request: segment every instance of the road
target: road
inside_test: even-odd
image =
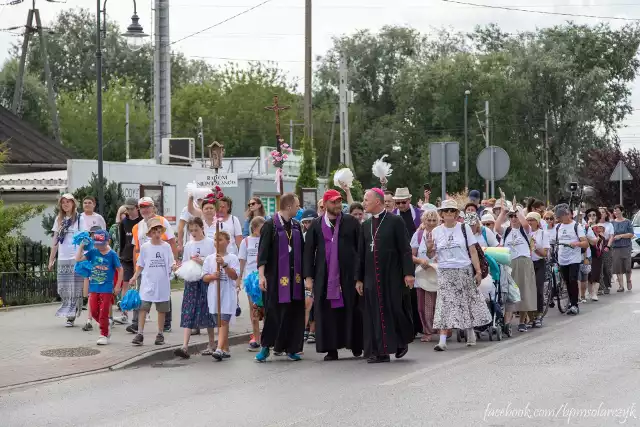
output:
[[[344,353],[345,360],[326,362],[308,346],[303,362],[292,362],[275,357],[267,364],[253,363],[253,355],[240,346],[233,348],[231,360],[216,363],[207,357],[196,356],[186,362],[174,361],[160,365],[91,375],[18,389],[0,391],[0,426],[148,426],[152,425],[262,427],[315,426],[544,426],[567,425],[594,426],[639,425],[640,343],[637,332],[640,315],[640,295],[637,291],[603,297],[600,302],[583,305],[582,314],[576,317],[560,316],[555,308],[543,329],[517,334],[512,338],[499,343],[483,340],[474,348],[467,348],[453,341],[445,353],[434,353],[431,344],[413,343],[406,358],[389,364],[369,365]],[[640,283],[637,271],[634,282]]]

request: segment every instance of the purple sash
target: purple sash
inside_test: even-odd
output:
[[[291,303],[291,293],[289,289],[290,277],[290,269],[289,240],[278,213],[273,218],[275,227],[278,234],[278,287],[279,303]],[[303,299],[301,250],[300,243],[301,236],[299,226],[292,220],[291,229],[292,248],[294,256],[294,278],[295,280],[293,292],[293,298],[298,301]]]
[[[412,210],[412,215],[414,224],[417,230],[420,227],[421,223],[421,217],[422,213],[421,209],[417,208],[412,205],[410,205],[410,209]],[[400,212],[398,208],[395,208],[392,213],[395,215],[400,215]]]
[[[340,272],[338,254],[338,242],[340,226],[342,214],[338,215],[336,220],[335,229],[332,233],[331,227],[327,224],[328,220],[325,213],[323,217],[321,226],[325,245],[325,255],[328,275],[327,278],[327,298],[331,303],[331,308],[339,308],[344,307],[340,282]]]

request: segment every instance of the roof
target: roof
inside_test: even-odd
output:
[[[32,192],[58,192],[65,191],[67,187],[67,170],[55,170],[51,171],[26,173],[0,175],[0,191],[4,191],[21,192],[25,191]]]
[[[45,165],[56,164],[66,164],[68,159],[72,159],[73,155],[70,151],[51,138],[41,133],[28,123],[5,108],[0,106],[0,141],[6,142],[10,150],[9,155],[8,164],[41,164]]]

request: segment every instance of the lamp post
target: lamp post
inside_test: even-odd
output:
[[[98,149],[98,212],[104,216],[105,211],[103,157],[103,129],[102,106],[102,47],[101,45],[102,37],[106,36],[106,0],[102,4],[101,9],[101,0],[96,0],[97,7],[96,20],[97,25],[96,40],[96,79],[97,125]],[[127,31],[123,36],[127,37],[127,41],[130,49],[134,51],[138,50],[142,47],[144,38],[147,37],[139,23],[139,19],[137,12],[136,1],[133,0],[134,10],[131,20],[131,24],[127,27]]]
[[[468,165],[469,161],[468,156],[468,97],[471,92],[470,90],[465,90],[464,95],[465,95],[464,100],[464,133],[465,143],[464,147],[465,163],[465,191],[469,191],[469,174]]]

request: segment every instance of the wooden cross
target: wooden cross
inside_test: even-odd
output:
[[[265,107],[266,110],[274,111],[275,113],[276,125],[276,133],[277,139],[279,142],[281,134],[280,131],[280,111],[282,111],[286,110],[290,108],[290,106],[280,106],[278,101],[278,97],[276,94],[274,97],[274,101],[273,105]],[[279,147],[279,143],[278,144],[278,149]]]

